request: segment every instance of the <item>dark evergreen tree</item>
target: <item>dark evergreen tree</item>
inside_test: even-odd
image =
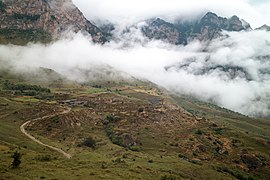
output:
[[[12,168],[18,168],[21,163],[21,159],[22,155],[21,155],[18,151],[14,152],[15,153],[11,156],[13,159],[12,165],[11,163]]]

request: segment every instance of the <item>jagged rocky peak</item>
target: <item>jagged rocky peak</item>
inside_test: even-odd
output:
[[[207,13],[206,14],[206,15],[202,17],[202,19],[200,21],[201,24],[208,25],[215,25],[215,26],[220,24],[220,20],[218,16],[214,13],[210,12],[209,12]]]
[[[0,27],[0,41],[4,39],[10,39],[10,34],[19,37],[25,35],[31,41],[31,38],[36,39],[42,41],[47,38],[54,39],[59,37],[63,31],[71,30],[75,32],[82,31],[91,35],[93,39],[93,41],[102,43],[106,41],[106,39],[100,29],[86,19],[77,7],[73,4],[71,0],[0,0],[0,12],[1,10],[0,18],[1,22]],[[27,35],[24,34],[28,33]]]
[[[228,21],[229,27],[228,26],[227,30],[232,31],[238,31],[245,30],[245,27],[243,25],[241,20],[235,15],[231,17]]]
[[[217,27],[221,29],[221,30],[234,31],[238,31],[251,29],[250,25],[245,21],[244,20],[240,20],[238,16],[235,15],[228,19],[223,17],[219,17],[217,14],[210,12],[209,12],[200,20],[201,25],[205,26],[209,25],[213,27]]]
[[[207,12],[202,18],[192,21],[177,20],[176,22],[172,23],[167,22],[159,18],[150,20],[147,21],[147,25],[141,29],[144,35],[151,39],[159,39],[164,40],[173,44],[187,44],[188,41],[194,39],[198,39],[203,41],[207,40],[211,40],[218,37],[222,36],[222,30],[229,31],[234,31],[251,30],[250,26],[245,20],[240,20],[238,16],[233,16],[229,19],[221,17],[216,14],[212,12]]]
[[[242,20],[242,21],[235,15],[228,19],[226,18],[217,16],[215,13],[209,12],[200,20],[199,24],[196,27],[197,32],[195,31],[197,34],[198,39],[203,40],[210,40],[221,36],[221,34],[222,30],[231,31],[235,31],[250,30],[251,28],[249,24],[246,21]]]
[[[147,21],[147,25],[141,28],[144,35],[151,39],[155,39],[162,40],[166,41],[172,44],[180,44],[184,43],[181,39],[181,34],[178,30],[174,25],[174,24],[167,22],[159,18],[155,18],[157,19],[152,19]]]

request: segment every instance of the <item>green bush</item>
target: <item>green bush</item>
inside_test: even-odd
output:
[[[128,148],[132,151],[138,152],[142,150],[141,149],[139,146],[131,146]]]
[[[50,119],[55,123],[59,123],[60,121],[60,120],[59,116],[55,116]]]
[[[96,146],[96,141],[91,137],[89,137],[85,139],[84,140],[81,145],[92,148],[95,148]]]
[[[112,134],[110,140],[111,138],[112,143],[120,146],[124,147],[124,141],[122,137],[118,135],[114,134]]]
[[[196,132],[195,130],[195,134],[200,135],[204,134],[205,133],[201,130],[199,128]]]
[[[110,139],[111,137],[114,133],[114,125],[112,124],[107,124],[105,127],[106,134]]]
[[[144,109],[145,108],[141,107],[139,108],[138,109],[139,114],[140,113],[144,111]]]
[[[215,128],[215,133],[219,135],[222,135],[224,129],[222,128],[217,128],[216,130]]]
[[[187,159],[187,156],[182,154],[179,154],[178,157],[183,159]]]
[[[108,114],[103,121],[103,124],[107,126],[107,125],[111,125],[111,124],[116,122],[116,121],[119,119],[110,114]]]

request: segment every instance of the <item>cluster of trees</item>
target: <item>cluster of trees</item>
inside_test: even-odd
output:
[[[36,85],[22,84],[15,84],[7,80],[4,83],[4,89],[9,90],[14,90],[23,92],[24,91],[33,91],[40,92],[49,93],[51,92],[50,89],[41,87],[41,86]]]

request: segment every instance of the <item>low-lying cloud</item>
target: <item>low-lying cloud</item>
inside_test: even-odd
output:
[[[48,45],[34,44],[30,44],[24,47],[9,45],[0,45],[0,63],[6,66],[11,64],[14,70],[18,71],[30,67],[44,67],[53,69],[71,79],[82,82],[94,79],[94,70],[98,68],[99,74],[103,68],[110,67],[115,71],[114,75],[121,77],[128,77],[132,76],[139,79],[149,80],[173,92],[190,95],[194,96],[202,100],[214,102],[219,105],[244,114],[254,116],[270,116],[270,33],[263,31],[257,31],[234,33],[226,33],[231,37],[218,39],[211,42],[203,42],[195,41],[186,46],[175,46],[159,41],[150,41],[144,37],[137,31],[119,42],[113,42],[103,45],[94,44],[89,42],[89,38],[79,34],[75,35],[71,38],[58,41]],[[84,70],[90,70],[87,75],[80,73]]]
[[[208,11],[214,12],[221,16],[230,17],[236,15],[244,19],[251,24],[252,28],[256,28],[264,24],[270,24],[269,16],[269,10],[270,4],[268,0],[263,0],[258,4],[258,0],[250,2],[247,0],[190,0],[168,0],[164,1],[148,0],[78,0],[72,0],[75,4],[84,14],[89,20],[106,19],[117,24],[133,24],[139,21],[147,19],[152,18],[160,17],[169,21],[179,17],[190,19],[195,18],[199,18],[203,15]]]

